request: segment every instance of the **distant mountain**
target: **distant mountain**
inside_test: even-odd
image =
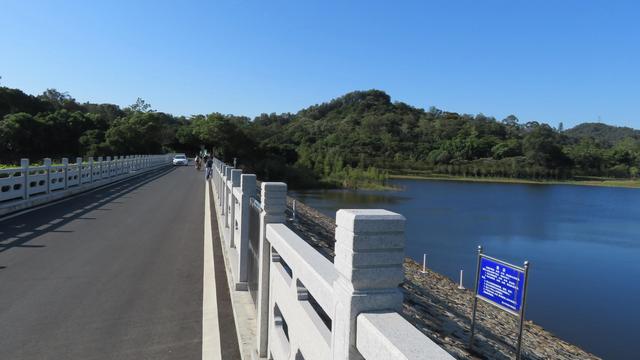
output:
[[[626,138],[631,138],[640,139],[640,130],[633,129],[628,127],[621,127],[609,125],[601,123],[583,123],[565,131],[564,134],[571,138],[578,140],[582,138],[592,138],[601,143],[608,145],[613,145]]]

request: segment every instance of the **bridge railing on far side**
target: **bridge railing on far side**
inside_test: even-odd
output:
[[[52,201],[80,192],[117,181],[138,174],[171,164],[172,154],[162,155],[136,155],[107,157],[103,161],[102,157],[85,159],[78,157],[74,163],[69,163],[69,159],[63,157],[60,164],[52,164],[51,158],[44,158],[42,165],[33,166],[28,159],[22,159],[19,167],[0,169],[0,216]]]

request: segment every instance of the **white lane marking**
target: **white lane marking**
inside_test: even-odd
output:
[[[214,360],[221,359],[221,350],[217,303],[216,289],[213,258],[213,254],[210,201],[207,183],[205,181],[204,238],[204,248],[203,291],[202,352],[202,360]]]

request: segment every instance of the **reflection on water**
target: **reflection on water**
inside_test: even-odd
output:
[[[325,190],[296,192],[292,195],[329,216],[335,217],[335,210],[342,208],[383,208],[403,214],[407,219],[407,255],[421,261],[423,253],[427,253],[428,266],[456,280],[460,269],[465,269],[465,285],[471,287],[475,272],[475,248],[483,244],[486,253],[517,264],[529,259],[532,265],[527,312],[530,318],[562,337],[604,357],[625,359],[636,357],[629,346],[635,339],[635,325],[640,319],[639,312],[634,304],[640,302],[640,287],[634,281],[640,277],[640,190],[553,185],[494,184],[440,181],[400,180],[394,182],[405,191],[365,191]]]

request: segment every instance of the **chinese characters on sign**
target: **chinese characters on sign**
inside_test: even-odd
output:
[[[482,253],[482,247],[478,246],[478,264],[476,276],[475,291],[472,312],[472,318],[470,330],[470,347],[473,347],[473,342],[475,329],[477,306],[477,299],[481,299],[518,317],[519,319],[519,330],[516,348],[516,360],[521,360],[522,337],[524,326],[526,291],[528,281],[529,267],[529,262],[525,261],[523,267],[519,267],[491,257],[487,256]]]
[[[477,295],[482,299],[499,306],[515,314],[519,313],[522,303],[524,284],[524,272],[518,268],[496,261],[486,257],[481,257],[479,269],[480,272],[477,287]]]

